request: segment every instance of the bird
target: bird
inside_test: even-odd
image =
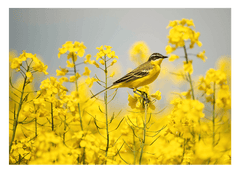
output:
[[[126,87],[133,89],[134,93],[135,92],[137,91],[142,92],[136,88],[147,85],[155,81],[160,73],[161,67],[162,60],[169,57],[167,56],[163,56],[162,54],[158,53],[154,53],[149,57],[148,61],[140,65],[136,68],[121,78],[117,80],[110,86],[90,97],[92,98],[96,97],[98,95],[103,92],[108,90],[111,89]]]

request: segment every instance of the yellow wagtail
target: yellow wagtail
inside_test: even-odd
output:
[[[91,97],[92,98],[103,92],[107,90],[112,89],[123,87],[127,87],[138,91],[137,88],[142,86],[147,85],[153,82],[157,78],[160,73],[161,67],[160,67],[162,62],[164,58],[169,58],[166,56],[164,56],[159,53],[154,53],[149,57],[148,61],[142,64],[135,69],[128,73],[126,75],[114,82],[113,83],[112,85],[101,91]]]

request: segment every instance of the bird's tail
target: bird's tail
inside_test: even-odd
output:
[[[112,85],[103,90],[99,92],[91,97],[92,98],[103,92],[108,90],[112,88],[110,87],[114,86]]]

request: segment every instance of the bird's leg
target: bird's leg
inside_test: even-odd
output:
[[[133,92],[138,95],[142,97],[144,100],[144,102],[149,103],[150,101],[148,98],[148,96],[146,92],[139,90],[135,88],[133,88]],[[138,94],[138,92],[139,92],[139,93]],[[142,94],[139,94],[140,93]]]

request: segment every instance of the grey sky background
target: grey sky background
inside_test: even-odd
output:
[[[205,64],[202,60],[192,56],[194,70],[193,77],[204,75],[209,68],[214,68],[216,60],[223,55],[231,55],[231,8],[219,9],[210,8],[206,9],[168,9],[166,8],[146,9],[85,9],[16,9],[11,8],[9,11],[9,49],[14,49],[20,54],[23,50],[41,56],[48,68],[49,75],[42,79],[52,76],[56,76],[56,70],[60,67],[66,67],[66,62],[67,58],[63,56],[59,59],[57,58],[58,50],[66,41],[76,41],[83,42],[86,47],[86,54],[92,54],[92,60],[97,51],[96,47],[103,45],[110,45],[119,57],[118,62],[121,68],[121,74],[116,75],[113,79],[113,81],[125,74],[129,68],[135,69],[136,65],[130,61],[129,55],[129,51],[131,47],[135,42],[140,41],[146,42],[150,49],[151,53],[157,52],[166,55],[165,48],[168,42],[167,36],[170,29],[165,29],[171,20],[181,20],[182,18],[193,19],[197,31],[201,33],[199,39],[203,45],[200,49],[196,44],[194,49],[188,50],[188,53],[196,54],[205,49],[208,58]],[[161,73],[157,83],[161,84],[160,90],[163,98],[160,103],[164,106],[167,96],[163,93],[175,90],[187,91],[189,85],[164,87],[162,84],[170,84],[171,79],[161,78]],[[118,105],[127,105],[127,91],[132,94],[131,89],[119,89],[116,98]],[[173,62],[163,61],[162,67],[170,65],[174,68],[182,64],[183,59],[179,59]],[[92,72],[91,76],[100,71],[93,66],[87,65]],[[102,89],[95,82],[92,90],[95,93]],[[184,55],[183,49],[173,52],[179,55]],[[83,66],[79,66],[80,74],[84,71]],[[37,90],[39,88],[40,82],[35,81]],[[78,61],[80,62],[84,59]]]

